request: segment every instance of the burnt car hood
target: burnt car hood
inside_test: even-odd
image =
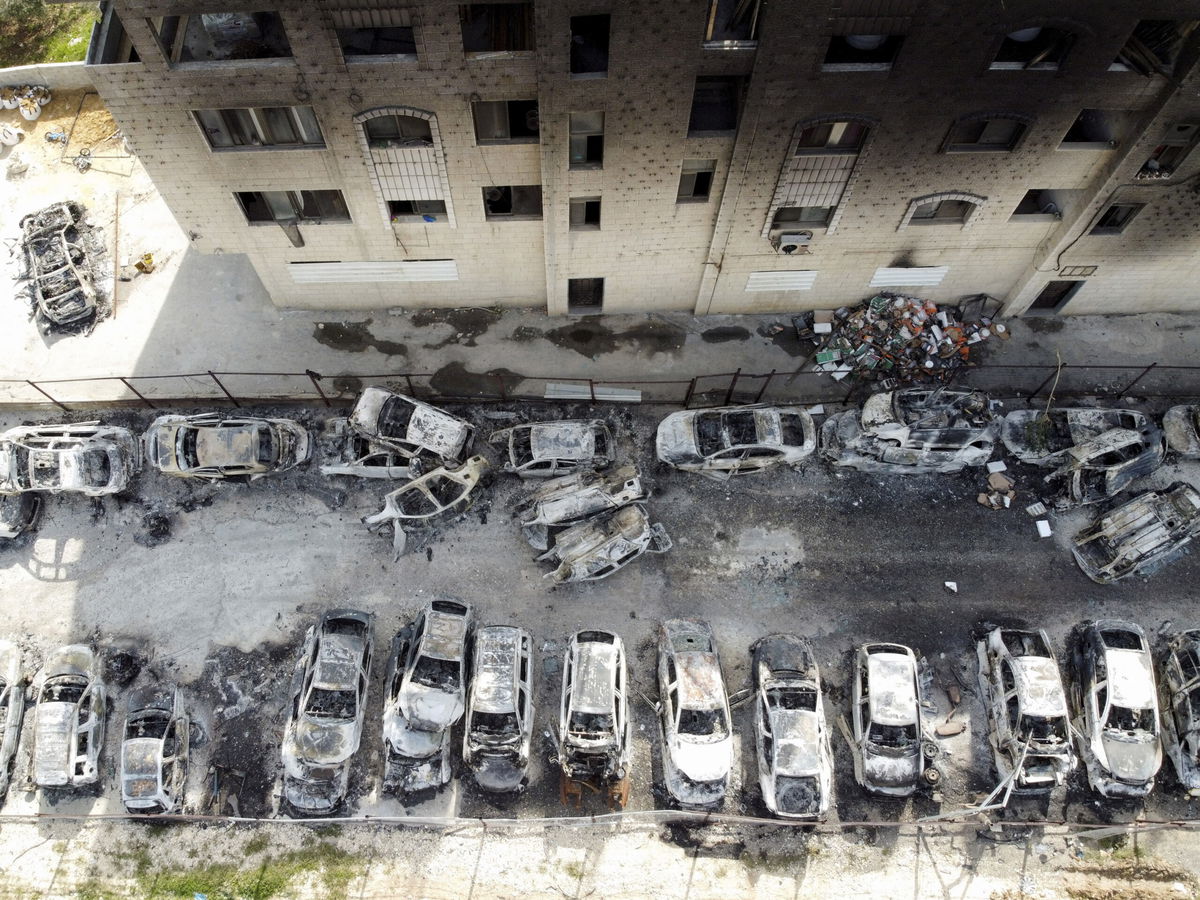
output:
[[[296,721],[292,737],[293,751],[298,759],[310,765],[329,766],[343,762],[355,753],[358,748],[361,731],[356,721],[316,721],[301,717]]]
[[[450,727],[460,719],[464,711],[464,699],[462,690],[452,694],[441,690],[410,682],[405,685],[400,702],[401,713],[416,727],[428,731],[435,731]]]
[[[875,787],[899,791],[915,789],[920,773],[920,745],[915,745],[912,749],[894,753],[868,748],[864,753],[863,764],[865,781]]]
[[[479,753],[474,768],[474,776],[477,783],[486,790],[497,792],[511,792],[521,788],[526,775],[526,769],[518,765],[513,757],[506,755],[498,755]]]
[[[731,751],[732,739],[728,736],[709,743],[699,743],[676,739],[670,749],[671,761],[682,775],[694,782],[709,782],[723,779],[728,776],[732,761]]]
[[[1164,415],[1162,425],[1169,448],[1186,458],[1196,458],[1200,456],[1200,406],[1189,405],[1171,407]]]
[[[1145,783],[1154,777],[1159,767],[1160,759],[1157,739],[1151,736],[1144,739],[1124,739],[1106,731],[1101,734],[1099,743],[1104,755],[1105,768],[1121,781],[1133,784]]]
[[[703,458],[698,451],[694,431],[694,416],[675,414],[664,419],[658,427],[656,438],[656,449],[658,457],[663,461],[674,464],[702,462]]]

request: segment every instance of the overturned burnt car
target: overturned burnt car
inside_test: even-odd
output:
[[[1193,459],[1200,458],[1200,405],[1181,405],[1170,408],[1164,415],[1162,426],[1169,449],[1186,458]]]
[[[1134,623],[1105,620],[1085,624],[1076,638],[1072,653],[1072,684],[1075,707],[1074,732],[1091,787],[1103,796],[1130,799],[1144,798],[1152,790],[1162,757],[1156,683],[1150,649],[1142,629]]]
[[[1101,584],[1109,584],[1134,575],[1146,574],[1178,557],[1200,530],[1200,491],[1186,483],[1176,482],[1166,489],[1143,493],[1100,516],[1093,524],[1076,535],[1072,552],[1079,567],[1090,579]]]
[[[555,422],[525,424],[495,431],[488,438],[489,444],[504,449],[506,456],[502,471],[515,473],[522,478],[546,478],[568,474],[581,470],[599,470],[611,465],[615,456],[613,439],[608,427],[602,420],[564,420]]]
[[[0,542],[16,539],[22,535],[32,531],[36,528],[42,507],[41,497],[37,493],[26,492],[14,495],[0,494]]]
[[[329,812],[343,802],[348,786],[350,760],[360,744],[373,648],[373,617],[368,613],[345,609],[326,612],[318,625],[309,629],[291,681],[291,705],[282,745],[285,801],[295,810],[304,813]]]
[[[1067,702],[1058,665],[1045,632],[994,627],[977,642],[980,694],[988,716],[988,737],[993,753],[996,770],[1002,782],[1011,781],[1015,792],[1045,792],[1063,784],[1077,762],[1072,750]]]
[[[659,713],[663,739],[663,771],[668,794],[681,806],[687,808],[716,808],[724,801],[731,767],[733,749],[730,712],[715,640],[708,623],[693,619],[672,619],[663,622],[659,632],[658,655]]]
[[[98,778],[98,761],[104,735],[106,691],[100,676],[100,661],[94,652],[86,645],[70,645],[50,652],[37,679],[33,759],[34,783],[43,788],[70,787],[94,783]]]
[[[75,492],[94,497],[118,493],[126,488],[140,467],[138,443],[132,433],[125,428],[101,425],[98,421],[74,424],[17,427],[0,434],[0,494]]]
[[[311,454],[312,445],[307,429],[293,420],[251,417],[221,418],[216,412],[190,416],[170,415],[155,419],[142,437],[145,458],[163,474],[214,481],[232,477],[245,477],[255,480],[269,474],[287,471],[307,461]]]
[[[478,495],[476,489],[484,482],[490,466],[485,458],[477,455],[472,457],[455,469],[439,467],[385,495],[383,509],[361,520],[374,533],[388,524],[392,526],[394,559],[398,559],[407,549],[408,529],[416,528],[456,517],[469,510]]]
[[[645,553],[664,553],[671,549],[672,543],[661,523],[651,523],[644,506],[632,504],[572,526],[555,535],[549,549],[538,557],[538,561],[550,561],[557,564],[555,569],[543,576],[556,584],[600,580],[614,573]]]
[[[345,476],[370,479],[391,480],[407,480],[415,477],[420,473],[410,466],[410,459],[395,448],[374,442],[351,430],[346,418],[335,418],[326,421],[322,436],[326,442],[333,445],[335,449],[319,467],[321,474],[328,476]]]
[[[393,448],[419,470],[442,464],[453,467],[463,459],[473,435],[473,427],[465,421],[418,400],[375,386],[364,389],[349,419],[349,428],[373,443]]]
[[[181,698],[177,689],[164,686],[153,686],[132,692],[129,698],[120,758],[120,779],[122,803],[127,811],[134,814],[166,814],[178,811],[182,805],[189,753],[190,723],[182,708]]]
[[[891,643],[869,643],[858,648],[855,657],[852,700],[852,722],[856,756],[855,775],[860,785],[870,792],[899,797],[910,796],[921,783],[925,762],[922,744],[923,734],[920,710],[921,696],[916,657],[909,647]]]
[[[13,761],[19,742],[25,708],[25,682],[22,674],[20,649],[10,641],[0,641],[0,798],[5,793],[10,781]]]
[[[385,762],[384,789],[405,793],[436,789],[450,781],[450,731],[464,714],[468,647],[473,632],[473,611],[468,604],[452,600],[433,600],[394,638],[387,675],[383,717],[383,735]]]
[[[623,781],[628,775],[631,756],[631,724],[628,712],[628,693],[625,654],[622,640],[612,632],[586,629],[573,635],[565,653],[557,747],[557,760],[565,778],[600,785]]]
[[[755,702],[754,724],[760,788],[767,808],[775,815],[787,818],[820,819],[825,816],[831,801],[833,760],[825,717],[819,669],[810,643],[804,638],[789,634],[773,634],[760,639],[751,647]]]
[[[656,451],[659,460],[682,470],[695,472],[723,482],[735,475],[751,474],[782,464],[797,466],[816,449],[816,435],[812,417],[800,408],[751,405],[700,410],[686,410],[670,414],[659,424],[656,436]]]
[[[820,432],[821,454],[834,465],[877,474],[917,474],[958,472],[965,467],[984,465],[992,454],[999,427],[992,413],[988,397],[979,391],[955,391],[943,389],[910,388],[871,395],[860,410],[854,409],[830,416],[823,424]]]
[[[1162,711],[1162,741],[1166,754],[1173,764],[1180,784],[1191,797],[1200,797],[1200,630],[1191,630],[1174,635],[1167,641],[1161,653],[1158,683],[1159,691],[1159,704]]]
[[[629,504],[645,499],[647,495],[636,466],[624,466],[605,473],[581,472],[555,478],[544,483],[514,509],[514,513],[520,520],[523,534],[535,549],[545,551],[549,548],[552,529],[562,529],[582,522],[598,514],[613,511]]]
[[[480,789],[497,792],[522,791],[526,784],[533,723],[531,671],[531,638],[524,629],[507,626],[487,626],[475,630],[471,670],[471,682],[466,704],[463,751],[463,761],[471,770]]]

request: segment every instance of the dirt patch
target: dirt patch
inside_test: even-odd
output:
[[[1062,318],[1051,316],[1036,316],[1022,320],[1027,327],[1032,332],[1042,334],[1049,334],[1061,332],[1064,328],[1066,323]]]
[[[1064,875],[1064,885],[1067,895],[1075,900],[1166,900],[1197,896],[1197,881],[1190,873],[1176,869],[1158,860],[1136,859],[1114,859],[1109,862],[1077,866]]]
[[[544,337],[556,345],[590,358],[614,352],[630,345],[637,352],[642,354],[665,353],[677,353],[683,348],[687,332],[682,327],[660,322],[645,322],[623,331],[614,331],[601,323],[598,318],[586,318],[577,322],[544,332]]]
[[[722,326],[709,329],[701,333],[701,339],[706,343],[721,343],[744,340],[750,337],[750,331],[744,327],[736,326]]]
[[[502,313],[497,309],[466,307],[449,309],[425,309],[414,312],[410,317],[411,324],[421,327],[439,324],[449,324],[453,331],[448,337],[437,343],[422,345],[427,349],[440,349],[452,344],[460,344],[467,347],[477,347],[476,339],[488,331],[491,326],[500,320]]]
[[[372,349],[388,356],[407,356],[407,344],[378,339],[368,329],[374,320],[368,319],[361,322],[316,322],[312,336],[318,343],[342,351],[356,353]]]

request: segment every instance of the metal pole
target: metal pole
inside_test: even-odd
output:
[[[732,377],[726,396],[724,405],[730,405],[740,375],[741,369],[739,367]]]
[[[1064,363],[1059,370],[1057,367],[1053,373],[1052,371],[1043,382],[1029,395],[1031,398],[1037,396],[1041,391],[1044,388],[1053,380],[1060,370],[1064,370],[1068,367]]]
[[[54,404],[66,412],[70,412],[70,409],[65,405],[52,397],[34,382],[31,380],[27,380],[26,384],[28,384],[48,399]]]
[[[225,395],[236,408],[240,408],[240,405],[236,399],[229,392],[219,380],[214,372],[208,371],[207,373],[213,380]]]
[[[777,372],[773,368],[764,381],[754,401],[756,404],[760,402],[768,386]]]
[[[682,405],[686,409],[690,407],[690,402],[693,396],[696,386],[697,379],[694,376],[689,383]]]
[[[499,386],[501,401],[507,402],[507,397],[504,384],[503,375],[498,372],[492,373]]]
[[[1124,396],[1128,395],[1131,389],[1147,375],[1150,371],[1156,367],[1157,363],[1151,363],[1122,391],[1120,396]]]
[[[331,406],[331,402],[323,391],[319,383],[323,376],[310,369],[306,369],[305,373],[309,378],[313,386],[321,398],[327,408]]]
[[[120,377],[119,380],[147,406],[151,409],[157,409],[157,407],[137,390],[125,377]]]
[[[588,380],[589,384],[589,388],[592,402],[594,404],[596,401],[595,386],[593,380],[589,378]]]
[[[412,381],[410,375],[406,374],[405,373],[404,377],[407,383],[409,396],[414,397],[416,396]]]

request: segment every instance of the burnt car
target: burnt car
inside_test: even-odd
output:
[[[441,463],[454,467],[463,459],[474,431],[470,424],[442,410],[401,394],[394,393],[378,386],[365,388],[349,418],[350,429],[376,444],[394,448],[413,465],[424,468]]]
[[[466,704],[463,751],[463,761],[473,771],[476,783],[484,790],[499,792],[521,791],[526,783],[533,723],[531,672],[532,661],[531,638],[524,629],[507,626],[487,626],[475,630],[471,670],[471,681]]]
[[[324,456],[328,460],[320,465],[319,469],[322,475],[387,480],[407,480],[419,475],[419,468],[410,466],[410,459],[395,448],[374,442],[349,429],[348,420],[344,418],[326,420],[322,435]]]
[[[1004,417],[1001,435],[1003,443],[1009,452],[1022,461],[1037,466],[1059,465],[1063,457],[1070,449],[1087,443],[1107,432],[1115,430],[1136,432],[1145,448],[1150,449],[1163,443],[1162,432],[1143,414],[1129,409],[1100,409],[1079,407],[1075,408],[1030,409],[1013,411]]]
[[[584,521],[598,514],[612,511],[646,498],[647,494],[636,466],[624,466],[605,473],[579,472],[549,480],[535,490],[521,503],[515,507],[514,513],[521,521],[522,532],[533,548],[543,551],[548,550],[552,529],[559,530]]]
[[[114,494],[124,490],[140,467],[141,462],[136,437],[125,428],[89,422],[66,425],[25,426],[11,429],[0,435],[0,494],[17,494],[26,492],[79,493],[92,497]]]
[[[324,614],[318,625],[309,628],[291,680],[291,706],[282,744],[285,801],[295,810],[306,813],[332,811],[344,800],[348,786],[350,760],[360,745],[373,648],[373,616],[364,612],[339,608]]]
[[[686,410],[670,414],[659,424],[656,436],[656,452],[659,460],[683,471],[693,471],[722,482],[735,475],[751,474],[782,464],[797,466],[816,449],[816,433],[812,417],[800,408],[751,405],[700,410]]]
[[[1072,551],[1079,568],[1091,579],[1099,584],[1110,584],[1134,575],[1147,574],[1177,558],[1200,531],[1200,491],[1183,482],[1177,482],[1165,489],[1143,493],[1100,516],[1093,524],[1075,535]]]
[[[1074,732],[1091,788],[1109,798],[1139,799],[1149,795],[1162,760],[1157,695],[1152,656],[1143,630],[1135,624],[1113,620],[1103,620],[1085,624],[1074,641],[1072,691],[1075,701]]]
[[[122,803],[127,811],[134,814],[165,814],[177,812],[182,805],[189,753],[190,721],[183,711],[180,694],[176,688],[153,686],[131,692],[128,702],[120,759],[120,779]]]
[[[628,776],[631,757],[631,724],[628,711],[628,692],[625,652],[621,639],[610,631],[586,630],[575,633],[569,641],[564,660],[557,754],[558,763],[566,778],[596,784],[609,784],[622,781]]]
[[[924,770],[923,737],[920,709],[921,695],[915,653],[907,646],[891,643],[869,643],[860,647],[855,654],[852,701],[852,722],[856,753],[856,780],[868,791],[889,796],[902,797],[911,795],[921,782]]]
[[[1059,668],[1045,632],[995,627],[985,633],[976,645],[981,695],[988,715],[988,739],[993,751],[995,767],[1001,782],[1011,779],[1015,792],[1046,792],[1062,784],[1077,764],[1071,744],[1068,707]]]
[[[35,493],[22,493],[13,495],[0,494],[0,541],[13,540],[22,535],[35,529],[42,509],[41,497]]]
[[[70,645],[50,652],[38,677],[33,758],[34,783],[43,788],[70,787],[94,783],[98,778],[98,761],[103,742],[106,705],[106,688],[100,677],[100,661],[90,647],[83,645]]]
[[[390,523],[393,535],[394,559],[398,559],[407,549],[408,528],[414,528],[453,518],[469,511],[477,496],[476,489],[485,482],[490,465],[484,457],[476,455],[455,469],[438,467],[384,496],[384,509],[361,520],[373,533]]]
[[[723,803],[728,785],[733,749],[730,712],[715,639],[707,623],[694,619],[672,619],[663,622],[659,630],[657,671],[659,692],[658,709],[663,738],[663,766],[665,783],[669,794],[681,806],[687,808],[716,808]]]
[[[572,526],[555,535],[549,549],[538,557],[539,561],[550,561],[557,564],[555,569],[543,576],[558,584],[572,582],[600,580],[614,573],[645,553],[664,553],[671,549],[672,543],[661,523],[651,523],[647,512],[642,504],[631,504]]]
[[[611,465],[615,457],[613,440],[608,426],[601,420],[565,420],[557,422],[525,424],[495,431],[489,437],[489,443],[504,450],[506,458],[502,471],[514,473],[525,479],[554,477],[582,470],[599,470]]]
[[[1137,478],[1150,474],[1161,465],[1165,452],[1165,444],[1161,435],[1146,435],[1130,429],[1112,429],[1065,450],[1058,458],[1060,464],[1043,480],[1049,484],[1058,484],[1061,494],[1058,506],[1085,505],[1100,502],[1124,490]]]
[[[1162,426],[1169,449],[1186,458],[1193,459],[1200,458],[1200,405],[1180,405],[1168,409],[1163,418]]]
[[[755,733],[760,787],[766,807],[778,817],[819,820],[825,816],[831,801],[833,760],[825,717],[819,669],[810,643],[804,638],[789,634],[774,634],[757,640],[751,648],[755,710]]]
[[[450,731],[464,714],[468,652],[473,629],[473,611],[469,605],[455,600],[431,600],[418,616],[395,637],[390,657],[383,717],[383,737],[386,763],[384,783],[386,789],[411,792],[437,788],[450,780]]]
[[[1163,647],[1158,678],[1159,702],[1162,712],[1162,742],[1167,755],[1174,765],[1179,782],[1191,797],[1200,797],[1200,629],[1175,634]]]
[[[166,475],[203,479],[214,481],[232,477],[244,477],[255,480],[269,474],[285,472],[307,461],[311,454],[312,446],[307,429],[293,420],[250,417],[222,418],[214,412],[191,416],[170,415],[156,418],[144,434],[142,440],[145,455],[150,464]]]
[[[969,466],[983,466],[992,455],[999,426],[992,413],[989,398],[980,391],[955,391],[944,389],[910,388],[870,395],[861,410],[853,409],[827,417],[820,430],[821,454],[834,465],[877,474],[908,474],[955,473]]]
[[[0,798],[5,793],[10,781],[13,761],[19,742],[25,707],[25,684],[21,668],[21,652],[16,645],[8,641],[0,641]]]

